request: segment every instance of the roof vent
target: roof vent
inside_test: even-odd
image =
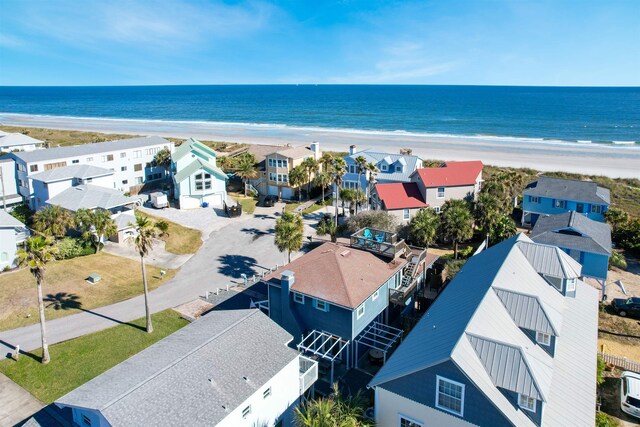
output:
[[[248,377],[246,376],[241,377],[246,381],[248,381]]]
[[[346,257],[350,255],[350,250],[346,250],[340,253],[341,256]]]

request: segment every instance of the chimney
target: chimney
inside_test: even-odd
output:
[[[281,285],[281,290],[283,298],[286,294],[288,294],[290,290],[290,288],[294,283],[295,281],[294,272],[293,272],[289,270],[286,270],[282,272],[280,281]]]
[[[320,158],[320,143],[316,141],[315,141],[310,144],[310,148],[314,155],[315,160],[319,160]]]
[[[349,148],[349,155],[352,155],[356,153],[357,152],[356,147],[356,145],[351,145]]]

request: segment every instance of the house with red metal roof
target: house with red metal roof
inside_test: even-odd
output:
[[[461,161],[459,162],[446,162],[443,167],[417,169],[411,176],[411,181],[407,183],[386,183],[376,184],[373,196],[374,206],[378,209],[384,210],[396,216],[401,223],[407,223],[420,208],[431,207],[438,213],[442,206],[447,200],[456,199],[467,199],[476,200],[481,186],[483,165],[482,161]]]

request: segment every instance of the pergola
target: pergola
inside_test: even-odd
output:
[[[373,349],[380,350],[383,354],[383,363],[386,363],[386,359],[387,353],[397,341],[402,339],[403,331],[399,329],[380,323],[376,321],[371,323],[354,341],[356,343],[355,347],[356,357],[356,368],[358,363],[358,357],[359,343]]]
[[[347,348],[346,358],[347,364],[347,368],[349,368],[349,341],[323,331],[314,330],[302,339],[302,340],[297,346],[298,350],[301,351],[312,354],[322,359],[329,361],[331,365],[330,382],[333,385],[334,367],[334,360],[339,357],[344,349]]]

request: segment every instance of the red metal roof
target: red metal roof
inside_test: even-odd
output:
[[[426,187],[440,187],[470,185],[475,184],[478,177],[482,171],[484,164],[480,161],[461,161],[459,162],[447,162],[444,167],[436,168],[421,168],[416,170],[425,186]]]
[[[387,210],[400,209],[417,208],[429,206],[424,200],[417,184],[413,182],[408,183],[399,183],[377,184],[375,186],[378,195]]]

